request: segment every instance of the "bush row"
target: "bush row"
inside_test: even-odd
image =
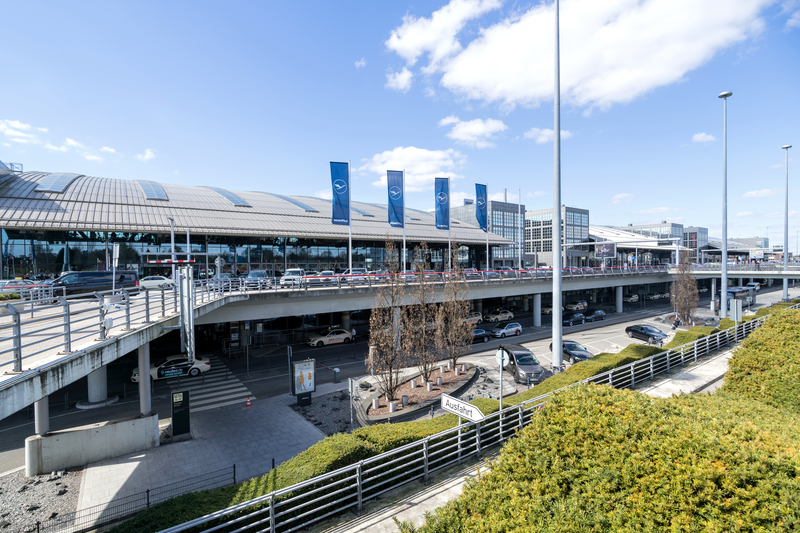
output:
[[[1,294],[0,295],[0,301],[8,300],[21,299],[21,296],[17,293],[3,293]]]
[[[795,299],[790,302],[782,302],[776,303],[769,307],[763,307],[758,309],[754,315],[744,316],[742,322],[753,320],[770,314],[774,311],[781,310],[796,304],[800,303],[800,299]],[[734,326],[736,323],[727,317],[720,321],[719,328],[720,330],[727,329]]]

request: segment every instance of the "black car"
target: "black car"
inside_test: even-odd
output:
[[[473,336],[472,343],[481,342],[488,342],[492,336],[490,332],[482,329],[477,329],[473,330]]]
[[[661,344],[667,337],[667,335],[656,327],[648,325],[634,325],[626,328],[625,331],[630,338],[635,338],[646,341],[650,344]]]
[[[564,340],[562,344],[563,348],[563,359],[571,364],[574,364],[581,361],[585,361],[592,357],[592,353],[587,350],[584,346],[574,341],[568,340]],[[549,347],[552,354],[552,342]]]
[[[597,309],[599,310],[587,311],[584,313],[587,321],[593,322],[599,320],[604,320],[606,315],[605,311]]]
[[[586,321],[586,317],[581,313],[570,313],[563,316],[563,325],[568,326],[572,326],[575,324],[584,324]]]
[[[523,346],[516,344],[504,344],[499,347],[509,355],[509,361],[505,369],[513,374],[515,382],[520,383],[535,383],[541,381],[544,376],[544,370],[532,352]]]

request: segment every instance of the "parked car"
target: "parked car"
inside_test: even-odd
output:
[[[487,322],[499,322],[514,319],[514,314],[510,311],[501,309],[489,312],[488,314],[484,314],[484,320]]]
[[[63,273],[50,284],[55,290],[57,294],[63,286],[67,296],[77,294],[89,294],[102,291],[109,291],[113,288],[119,289],[124,288],[131,288],[139,286],[139,279],[138,272],[130,270],[118,270],[113,274],[112,271],[83,271],[75,272],[71,271]],[[114,274],[116,275],[116,281],[114,278]]]
[[[563,318],[563,325],[568,326],[572,326],[577,323],[584,324],[586,321],[586,317],[581,313],[568,313]]]
[[[586,349],[582,344],[569,340],[565,340],[562,342],[563,350],[563,359],[571,364],[574,364],[581,361],[585,361],[592,357],[593,354]],[[551,352],[553,347],[552,342],[549,347]]]
[[[661,299],[670,299],[670,293],[671,292],[667,291],[663,293],[661,293]]]
[[[631,294],[633,295],[628,295],[623,297],[623,302],[631,303],[640,301],[639,300],[639,296],[636,294]]]
[[[346,269],[339,275],[339,279],[342,284],[354,285],[359,284],[366,284],[368,280],[367,279],[367,270],[364,268],[355,268],[351,269]]]
[[[279,282],[281,288],[288,287],[301,287],[305,286],[305,280],[303,279],[305,275],[305,269],[287,269],[281,278]]]
[[[172,280],[164,276],[148,276],[140,280],[140,285],[146,290],[160,290],[162,287],[167,288],[171,288]]]
[[[542,314],[550,315],[553,313],[553,309],[552,304],[548,304],[543,306],[542,307]]]
[[[333,271],[327,270],[311,275],[307,272],[303,279],[309,286],[319,286],[334,285],[337,283],[336,278]]]
[[[746,284],[746,287],[755,289],[755,292],[758,292],[760,289],[760,283],[758,282],[750,282]]]
[[[481,342],[485,342],[483,343],[490,341],[491,333],[485,330],[481,329],[474,329],[473,332],[473,336],[472,343]]]
[[[441,275],[433,270],[424,270],[423,273],[424,279],[427,281],[440,281],[442,280]]]
[[[588,303],[584,300],[578,300],[580,301],[573,302],[566,305],[566,310],[575,311],[582,311],[588,309]]]
[[[505,344],[500,346],[509,356],[509,360],[508,365],[504,368],[514,375],[514,381],[518,383],[538,383],[544,378],[544,370],[534,355],[529,349],[517,344]]]
[[[648,325],[634,325],[626,328],[625,331],[630,338],[635,338],[646,341],[650,344],[657,344],[663,342],[667,337],[667,335],[656,327]]]
[[[329,331],[323,331],[322,333],[310,335],[306,340],[306,343],[310,346],[320,347],[324,345],[342,343],[346,344],[351,342],[352,338],[352,333],[342,329],[333,329]]]
[[[697,288],[699,293],[703,293],[708,292],[708,288],[704,287]]]
[[[178,355],[172,355],[158,361],[150,364],[150,375],[153,380],[166,379],[185,376],[194,377],[198,376],[202,373],[210,370],[210,361],[206,358],[199,356],[195,356],[194,361],[190,361],[185,353]],[[139,367],[132,370],[131,381],[135,383],[139,382]]]
[[[483,314],[477,311],[472,311],[474,312],[470,312],[468,316],[465,320],[467,323],[474,324],[482,324],[483,320]]]
[[[15,279],[11,280],[6,280],[0,289],[0,293],[18,293],[23,290],[33,289],[39,286],[39,283],[28,279]],[[60,289],[55,293],[60,295]]]
[[[661,295],[658,293],[649,293],[645,295],[645,300],[656,300],[661,298]]]
[[[470,280],[482,279],[482,274],[475,268],[464,268],[463,272],[465,279]]]
[[[600,320],[604,320],[606,315],[605,311],[598,309],[599,310],[587,311],[584,314],[587,321],[592,322]]]
[[[245,279],[245,286],[248,288],[258,288],[256,289],[269,288],[271,285],[271,278],[267,278],[267,272],[264,270],[251,270]]]
[[[522,327],[519,323],[511,322],[512,323],[500,324],[498,325],[491,330],[492,337],[506,338],[504,337],[509,336],[515,335],[517,336],[521,334]]]

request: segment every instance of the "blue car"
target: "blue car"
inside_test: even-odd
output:
[[[589,311],[584,313],[587,321],[592,322],[599,320],[604,320],[606,315],[605,311],[597,309],[599,310]]]

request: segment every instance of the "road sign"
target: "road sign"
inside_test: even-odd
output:
[[[113,266],[115,269],[118,265],[119,253],[119,243],[114,242],[116,243],[113,243]]]
[[[509,354],[503,349],[501,348],[496,351],[496,360],[497,364],[503,368],[508,365],[509,361]]]
[[[219,256],[215,259],[215,265],[217,268],[217,272],[220,273],[222,272],[222,269],[225,264],[225,259]]]
[[[473,422],[481,422],[485,418],[481,411],[475,406],[446,394],[442,394],[441,401],[441,408]]]
[[[736,299],[730,299],[730,317],[734,322],[738,322],[742,321],[742,300]]]

